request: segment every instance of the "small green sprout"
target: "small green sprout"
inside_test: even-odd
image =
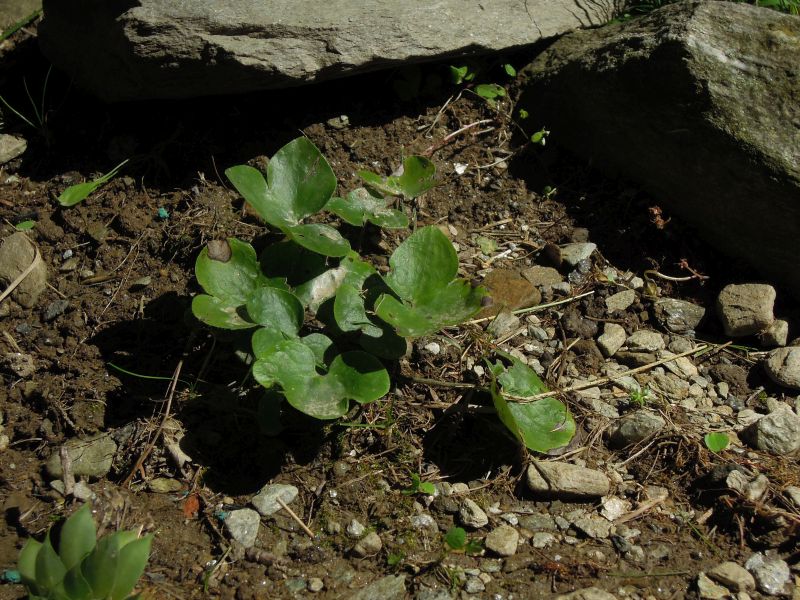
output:
[[[96,530],[89,505],[85,504],[63,523],[57,542],[54,543],[52,528],[47,534],[43,543],[29,538],[20,554],[18,566],[22,581],[28,591],[30,600],[133,600],[131,593],[143,572],[149,557],[152,535],[141,537],[134,531],[120,531],[96,540]]]
[[[387,557],[387,566],[392,567],[398,566],[402,562],[405,557],[404,553],[389,553]]]
[[[547,145],[546,144],[546,140],[550,133],[551,132],[543,127],[540,130],[531,135],[531,143],[536,144],[543,146]]]
[[[524,120],[528,118],[529,117],[529,113],[528,111],[524,109],[520,109],[519,112],[519,118],[522,120]]]
[[[465,529],[458,527],[451,527],[446,533],[444,539],[445,544],[451,551],[458,552],[462,552],[466,554],[480,554],[483,548],[481,543],[478,539],[468,540]]]
[[[469,66],[465,65],[458,67],[450,65],[449,68],[451,82],[455,85],[459,85],[463,83],[472,81],[475,77],[476,73],[469,68]]]
[[[74,206],[84,200],[93,192],[116,176],[118,172],[128,161],[128,158],[107,173],[91,181],[85,182],[68,187],[58,196],[58,201],[61,206],[68,207]]]
[[[650,390],[647,386],[643,388],[634,388],[629,391],[629,401],[633,404],[643,408],[651,397]]]
[[[503,68],[506,74],[510,77],[516,77],[517,73],[516,69],[510,64],[505,64],[504,63]]]
[[[402,491],[403,494],[408,495],[422,494],[429,495],[435,495],[435,488],[433,484],[429,482],[423,482],[417,473],[412,473],[411,478],[412,482],[410,487]]]
[[[26,220],[17,224],[14,228],[18,231],[28,231],[34,228],[36,221],[32,220]]]
[[[497,99],[506,96],[506,90],[501,86],[497,84],[480,84],[475,87],[475,93],[479,96],[485,99],[490,106],[495,107],[497,103]]]
[[[409,156],[404,159],[402,173],[384,178],[374,173],[367,171],[359,171],[358,174],[368,187],[381,194],[392,196],[401,196],[407,199],[416,198],[437,185],[435,178],[435,166],[428,158],[420,156]]]
[[[704,441],[706,446],[711,452],[718,453],[724,450],[729,446],[730,440],[728,434],[721,432],[709,432],[704,437]]]

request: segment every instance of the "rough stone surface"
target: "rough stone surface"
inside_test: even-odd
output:
[[[783,559],[772,557],[767,557],[760,553],[755,553],[745,562],[745,567],[754,577],[759,590],[769,595],[780,595],[784,593],[791,578],[791,573],[788,565]]]
[[[401,575],[395,576],[391,575],[382,578],[370,584],[349,597],[348,600],[402,600],[405,596],[406,592],[405,587],[405,577]]]
[[[0,246],[0,282],[4,288],[9,285],[30,266],[36,255],[36,249],[33,242],[22,232],[17,232],[5,238]],[[47,268],[43,261],[39,260],[36,266],[16,288],[11,295],[12,299],[25,308],[34,307],[47,282]]]
[[[252,547],[256,541],[260,524],[260,515],[254,510],[246,508],[231,511],[224,521],[224,527],[232,538],[246,548]]]
[[[72,439],[65,443],[72,465],[72,471],[74,476],[103,477],[110,471],[117,449],[117,445],[109,435],[102,434],[96,436],[80,439]],[[46,464],[46,469],[51,478],[61,478],[63,474],[59,450],[55,451],[49,458]]]
[[[693,332],[698,326],[705,315],[705,308],[687,301],[669,298],[661,298],[655,302],[654,306],[655,310],[655,315],[660,324],[673,333],[682,334]]]
[[[750,426],[744,433],[745,438],[757,449],[779,455],[789,454],[800,449],[800,417],[787,405],[782,405],[769,414],[761,418]]]
[[[490,532],[485,539],[485,546],[490,550],[500,556],[507,557],[516,553],[519,540],[519,534],[516,529],[508,525],[501,525]]]
[[[378,553],[382,547],[382,541],[380,537],[375,531],[370,532],[355,544],[353,551],[355,555],[363,558],[368,556],[372,556]]]
[[[527,468],[527,482],[530,490],[540,496],[565,500],[587,500],[607,495],[610,489],[610,482],[607,476],[599,471],[567,463],[557,462],[542,462],[534,461]]]
[[[717,312],[726,335],[737,337],[752,335],[760,333],[772,325],[774,320],[773,309],[777,291],[771,286],[763,284],[732,284],[723,288],[717,299]]]
[[[73,76],[76,82],[106,101],[185,97],[243,92],[309,83],[409,63],[516,48],[578,28],[606,23],[614,13],[614,0],[528,0],[527,4],[511,0],[495,0],[485,3],[446,0],[437,2],[435,13],[421,20],[418,5],[397,0],[374,0],[366,11],[360,3],[338,0],[322,3],[300,3],[290,0],[255,2],[251,0],[174,2],[170,0],[145,0],[116,6],[102,0],[49,0],[43,3],[45,18],[38,29],[41,48],[50,61]]]
[[[768,356],[764,364],[765,370],[767,374],[772,380],[780,385],[796,390],[800,390],[800,347],[796,346],[774,349]]]
[[[24,153],[27,148],[27,141],[21,137],[8,134],[0,134],[0,165],[14,159]]]
[[[597,344],[603,354],[608,358],[613,355],[620,349],[627,339],[627,334],[622,326],[618,324],[606,322],[604,325],[603,334],[597,338]]]
[[[626,341],[626,344],[631,351],[648,352],[653,352],[665,349],[666,346],[663,337],[658,332],[647,330],[638,330],[629,336]]]
[[[494,269],[484,279],[483,284],[487,289],[493,301],[492,305],[480,313],[485,316],[495,314],[504,309],[512,311],[537,305],[541,302],[541,293],[535,285],[517,271],[506,269]]]
[[[697,581],[697,587],[700,598],[706,600],[722,600],[729,596],[730,592],[727,588],[717,584],[702,571],[698,574]]]
[[[800,122],[800,104],[797,93],[797,41],[800,36],[800,21],[795,17],[745,4],[694,1],[671,4],[639,19],[607,27],[567,34],[546,49],[521,75],[529,80],[518,105],[558,134],[558,142],[609,172],[620,173],[643,184],[658,199],[659,205],[692,224],[702,237],[730,255],[742,258],[800,295],[800,279],[795,242],[800,236],[797,199],[800,194],[800,129],[785,124]]]
[[[761,345],[766,347],[783,346],[787,345],[789,333],[789,325],[787,321],[780,319],[773,322],[760,336]]]
[[[755,588],[755,581],[752,575],[744,568],[736,563],[731,561],[727,561],[716,566],[708,571],[708,576],[712,579],[720,583],[732,591],[736,592],[754,590]]]
[[[566,246],[561,247],[561,258],[563,263],[569,267],[575,267],[582,261],[590,257],[597,248],[596,244],[589,242],[578,242],[565,245]]]
[[[462,524],[469,527],[480,528],[488,524],[488,517],[481,507],[471,499],[465,499],[459,509],[459,517]]]
[[[535,265],[522,271],[522,276],[524,277],[534,285],[538,287],[547,287],[561,283],[564,279],[557,270],[551,267]]]
[[[626,310],[636,300],[636,292],[633,290],[624,290],[607,297],[605,300],[606,307],[609,313]]]
[[[555,600],[616,600],[616,597],[612,594],[599,588],[593,587],[578,590],[567,594],[557,596]]]
[[[640,442],[664,428],[666,424],[665,420],[658,414],[645,410],[638,410],[624,416],[611,426],[609,430],[609,441],[612,446],[616,448],[622,448]]]
[[[269,516],[275,513],[282,508],[278,500],[282,500],[287,505],[294,501],[300,491],[294,486],[286,484],[268,484],[262,488],[256,496],[252,499],[251,503],[262,516]]]

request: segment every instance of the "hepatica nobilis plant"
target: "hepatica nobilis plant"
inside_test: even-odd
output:
[[[480,309],[485,290],[458,276],[458,259],[453,245],[437,227],[421,227],[412,232],[390,255],[388,272],[382,274],[356,252],[334,226],[305,220],[326,210],[353,226],[362,227],[369,223],[384,228],[408,228],[409,222],[404,212],[393,207],[397,197],[412,199],[436,185],[434,164],[425,157],[406,157],[402,173],[384,179],[373,173],[359,173],[366,184],[343,197],[334,197],[337,180],[324,156],[308,139],[301,136],[280,149],[269,162],[266,175],[251,166],[233,166],[225,172],[232,184],[263,220],[283,233],[284,239],[267,247],[259,256],[251,245],[235,238],[211,241],[196,259],[195,275],[206,293],[194,297],[191,310],[200,321],[212,327],[234,330],[252,329],[253,376],[262,386],[279,392],[295,409],[318,419],[336,419],[349,413],[351,401],[362,404],[376,401],[388,393],[391,381],[384,362],[398,359],[406,352],[406,339],[421,337],[466,321]],[[538,438],[543,421],[525,417],[540,404],[534,402],[500,410],[496,392],[495,402],[502,422],[529,448],[540,450],[543,444],[528,444],[529,439]],[[563,424],[566,407],[553,399],[559,409],[551,421]],[[496,377],[502,387],[510,380],[498,363]],[[323,323],[324,329],[315,330],[311,323]]]

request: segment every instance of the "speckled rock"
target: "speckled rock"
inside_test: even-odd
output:
[[[279,498],[287,505],[295,500],[299,492],[298,488],[292,485],[284,484],[268,484],[261,489],[257,495],[252,498],[251,503],[262,516],[269,516],[277,512],[282,508],[278,500]]]
[[[370,532],[355,544],[353,551],[355,555],[363,558],[368,556],[372,556],[378,553],[382,547],[382,541],[380,537],[375,531]]]
[[[612,356],[620,349],[627,339],[627,335],[625,330],[620,324],[606,322],[604,325],[603,334],[598,337],[597,344],[604,356],[608,357]]]
[[[228,514],[223,523],[226,530],[232,538],[241,544],[246,548],[252,547],[256,541],[260,524],[260,515],[254,510],[246,508],[232,511]]]
[[[622,417],[611,426],[608,433],[610,445],[615,448],[622,448],[642,441],[650,436],[659,432],[666,426],[666,421],[659,414],[646,410],[638,410]]]
[[[708,576],[712,579],[720,583],[730,590],[736,592],[745,592],[755,589],[755,581],[752,575],[743,567],[732,561],[728,561],[720,564],[708,571]]]
[[[733,337],[741,337],[757,334],[768,328],[774,321],[773,309],[776,296],[776,291],[772,286],[764,284],[731,284],[722,289],[717,300],[717,312],[726,335]]]
[[[774,410],[754,423],[743,432],[743,436],[757,449],[779,455],[790,454],[800,449],[800,418],[787,404],[782,404]]]
[[[36,246],[24,232],[17,232],[1,240],[0,249],[0,283],[3,289],[10,284],[26,270],[31,266],[37,253]],[[47,279],[47,268],[45,262],[39,259],[31,272],[20,283],[11,294],[11,298],[21,306],[25,308],[31,308],[35,306],[39,297],[46,287]]]
[[[349,600],[401,600],[405,598],[405,576],[400,575],[396,576],[390,575],[382,578],[370,584],[347,598]]]
[[[77,438],[67,441],[65,445],[72,464],[72,471],[74,476],[103,477],[110,471],[117,449],[117,445],[110,435],[101,434],[81,439]],[[46,469],[49,475],[54,478],[61,478],[63,474],[60,454],[57,449],[49,458],[46,464]]]
[[[661,298],[655,302],[655,315],[657,320],[668,330],[673,333],[682,334],[693,332],[698,326],[702,320],[706,312],[704,307],[686,301],[669,298]]]
[[[764,364],[764,367],[767,374],[775,383],[796,390],[800,390],[800,346],[793,346],[789,347],[779,348],[770,352]]]
[[[506,557],[511,556],[516,553],[519,541],[519,534],[516,529],[508,525],[501,525],[489,533],[485,540],[485,546],[490,550],[500,556]]]
[[[791,577],[791,573],[788,564],[782,559],[775,557],[767,557],[763,554],[757,553],[751,556],[745,563],[745,567],[754,577],[758,589],[768,595],[781,595],[786,593]]]
[[[773,322],[760,336],[761,345],[765,347],[772,347],[777,346],[781,347],[786,345],[788,341],[789,331],[789,325],[787,321],[779,319]]]
[[[474,528],[481,528],[488,524],[488,517],[481,507],[472,500],[467,498],[462,503],[459,509],[459,518],[461,523],[466,526]]]
[[[610,481],[606,475],[599,471],[563,462],[547,462],[533,461],[527,468],[527,481],[529,489],[535,494],[542,497],[576,501],[587,500],[607,495],[610,489]]]

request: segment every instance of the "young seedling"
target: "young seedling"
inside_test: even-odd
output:
[[[61,206],[68,207],[74,206],[84,200],[92,193],[116,176],[118,172],[128,161],[128,158],[107,173],[91,181],[85,182],[68,187],[58,196],[58,201]]]
[[[486,100],[487,104],[494,108],[497,104],[497,99],[507,96],[506,91],[502,86],[496,84],[478,84],[474,90],[477,95]]]
[[[476,73],[473,69],[472,71],[469,66],[465,65],[457,67],[450,65],[449,70],[451,83],[458,85],[474,80]]]
[[[435,495],[435,488],[433,484],[429,482],[422,482],[418,473],[412,473],[411,478],[412,479],[411,486],[402,491],[403,494],[408,495],[422,494],[429,495]]]
[[[385,179],[374,173],[367,171],[359,171],[358,174],[368,187],[382,194],[393,196],[401,196],[407,199],[416,198],[437,185],[435,178],[435,165],[427,158],[415,155],[405,158],[401,174],[389,176]]]
[[[643,388],[634,388],[629,391],[629,400],[631,404],[634,404],[641,408],[645,406],[650,398],[650,390],[647,386]]]
[[[96,540],[96,530],[89,505],[85,504],[63,523],[57,543],[53,543],[53,529],[47,532],[44,543],[29,539],[20,553],[18,567],[22,580],[32,600],[133,600],[132,591],[143,572],[149,557],[152,535],[141,537],[134,531],[120,531]]]
[[[711,452],[718,453],[726,449],[730,442],[729,436],[723,432],[709,432],[704,437],[704,442],[706,446]]]
[[[444,539],[445,544],[451,551],[458,552],[462,552],[466,554],[480,554],[483,549],[480,541],[475,539],[469,541],[465,529],[458,527],[451,527],[446,533]]]

